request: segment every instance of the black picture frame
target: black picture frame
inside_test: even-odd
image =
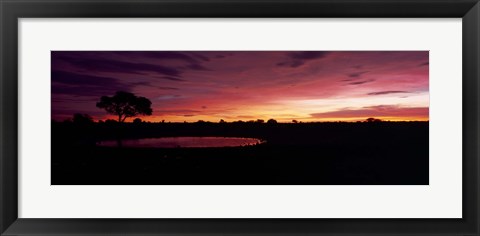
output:
[[[480,228],[479,213],[479,108],[480,24],[480,6],[477,0],[278,0],[144,0],[140,1],[132,0],[111,1],[107,0],[0,0],[1,31],[0,88],[0,156],[0,235],[99,235],[103,234],[120,235],[188,235],[192,234],[215,235],[341,235],[368,235],[372,234],[393,235],[479,235]],[[42,18],[77,17],[112,18],[135,17],[329,17],[349,18],[354,17],[406,17],[463,18],[463,25],[463,82],[463,131],[463,219],[457,219],[32,219],[18,218],[18,149],[18,81],[17,77],[18,45],[18,18]]]

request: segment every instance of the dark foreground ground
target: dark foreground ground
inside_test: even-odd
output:
[[[425,185],[429,183],[428,122],[410,122],[283,124],[228,123],[224,124],[208,123],[186,124],[152,124],[148,123],[132,124],[78,124],[53,122],[52,127],[52,185],[186,185],[273,185],[277,184],[286,185],[292,184],[301,185]],[[95,141],[113,139],[120,136],[126,138],[138,138],[172,136],[220,136],[261,138],[268,142],[257,146],[225,148],[200,148],[148,149],[95,147]]]

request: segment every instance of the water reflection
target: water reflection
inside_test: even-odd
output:
[[[254,138],[230,137],[164,137],[160,138],[131,139],[118,140],[102,141],[96,144],[99,146],[110,147],[124,147],[147,148],[177,148],[181,147],[190,148],[223,147],[229,147],[248,146],[260,144],[264,142],[262,140]]]

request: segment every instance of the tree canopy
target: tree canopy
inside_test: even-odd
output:
[[[75,115],[74,113],[73,120],[72,118],[73,123],[81,125],[89,124],[93,123],[93,119],[90,115],[86,114],[84,114],[76,113]]]
[[[277,121],[274,119],[269,119],[267,122],[267,124],[277,124]]]
[[[96,105],[97,107],[106,110],[108,114],[118,115],[118,122],[124,122],[126,118],[135,116],[140,115],[152,115],[151,101],[144,97],[136,96],[132,93],[121,91],[117,91],[113,97],[106,96],[102,96],[99,101]]]
[[[381,122],[382,120],[374,118],[368,118],[367,117],[366,122]]]

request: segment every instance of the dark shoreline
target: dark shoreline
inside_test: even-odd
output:
[[[160,123],[120,124],[78,124],[53,122],[52,127],[52,185],[58,185],[194,185],[283,185],[287,184],[306,185],[428,185],[428,122],[323,123],[282,124],[233,123]],[[117,148],[95,147],[95,141],[121,137],[126,138],[168,137],[171,136],[203,136],[248,137],[264,139],[267,143],[249,147],[213,148],[172,148],[168,149],[152,148]]]

